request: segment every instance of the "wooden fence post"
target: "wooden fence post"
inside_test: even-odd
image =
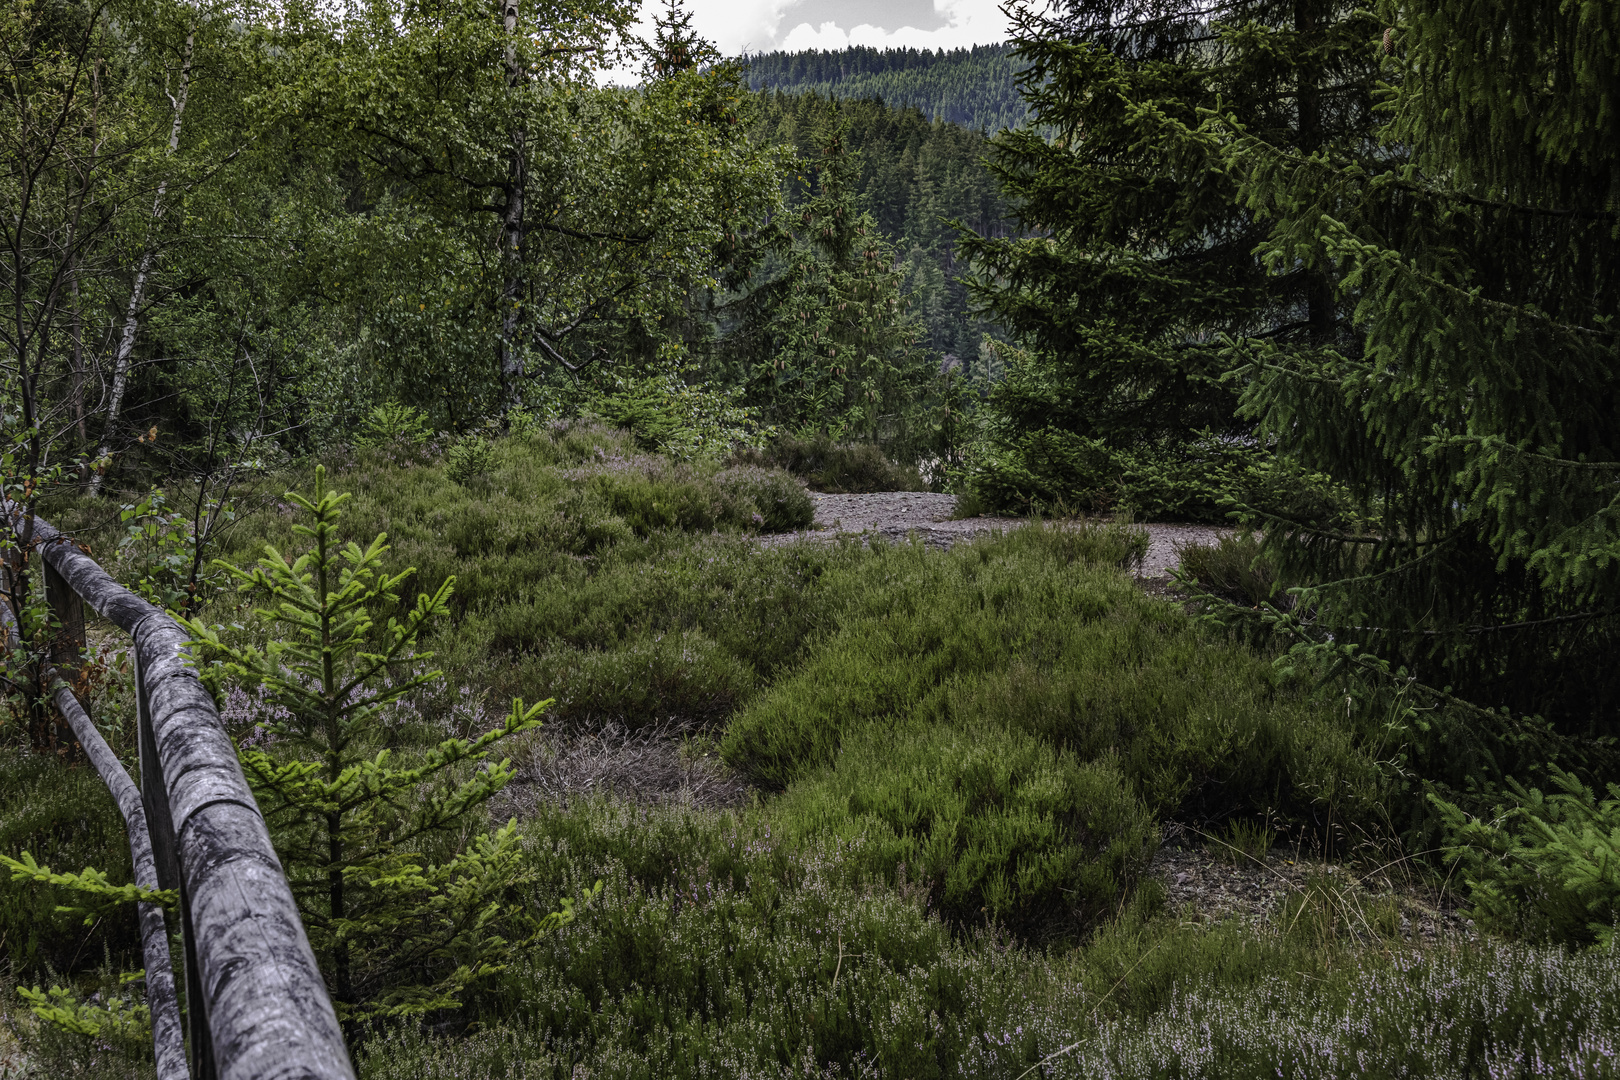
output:
[[[83,703],[81,677],[86,640],[84,602],[54,567],[41,559],[47,604],[51,611],[54,623],[49,652],[51,664]],[[55,724],[55,741],[59,750],[65,747],[71,751],[76,744],[72,728],[63,716]]]

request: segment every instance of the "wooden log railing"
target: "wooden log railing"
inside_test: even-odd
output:
[[[79,745],[115,797],[128,829],[137,885],[178,891],[187,1011],[183,1040],[164,912],[157,904],[140,904],[138,910],[158,1077],[167,1080],[354,1080],[342,1032],[261,813],[248,787],[211,695],[200,682],[184,646],[189,636],[170,616],[117,584],[90,556],[37,516],[27,529],[20,507],[0,501],[14,544],[23,542],[43,560],[46,600],[61,631],[54,636],[47,674],[53,697]],[[85,604],[132,637],[139,738],[140,783],[138,789],[86,714],[72,687],[84,648]],[[15,624],[10,610],[3,611],[9,637]]]

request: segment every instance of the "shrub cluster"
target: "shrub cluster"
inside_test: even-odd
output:
[[[1115,909],[1156,842],[1158,817],[1172,815],[1214,822],[1245,815],[1303,822],[1329,817],[1376,829],[1386,794],[1382,774],[1354,732],[1319,709],[1304,687],[1280,679],[1266,660],[1237,645],[1208,639],[1171,605],[1148,596],[1116,570],[1141,536],[1116,527],[1025,528],[939,557],[918,546],[887,549],[849,572],[860,581],[832,634],[799,668],[770,687],[731,721],[720,743],[725,760],[766,786],[785,790],[774,815],[793,836],[865,836],[863,855],[872,870],[895,881],[901,862],[952,919],[1076,927]]]
[[[718,725],[723,756],[771,792],[748,809],[724,814],[600,801],[540,806],[521,829],[524,871],[506,901],[540,911],[602,879],[606,886],[560,934],[512,950],[503,974],[430,1026],[379,1027],[361,1054],[364,1077],[816,1075],[1001,1076],[1120,1073],[1255,1076],[1284,1061],[1299,1075],[1449,1075],[1527,1060],[1600,1061],[1615,1028],[1612,958],[1509,949],[1408,951],[1393,907],[1354,929],[1307,894],[1289,902],[1279,931],[1155,918],[1165,893],[1140,873],[1166,817],[1258,834],[1256,822],[1376,828],[1391,792],[1377,764],[1388,730],[1333,707],[1242,644],[1214,636],[1119,573],[1146,545],[1139,529],[1058,525],[1021,529],[940,555],[919,545],[803,544],[764,549],[729,515],[804,491],[780,470],[649,460],[627,434],[589,425],[530,425],[490,445],[490,460],[458,484],[431,452],[403,461],[363,448],[334,483],[354,492],[342,540],[389,532],[397,565],[419,568],[405,596],[458,577],[451,629],[430,643],[455,692],[406,698],[379,719],[378,738],[406,757],[494,723],[487,701],[556,696],[555,722],[660,730],[666,722]],[[117,815],[97,785],[58,806],[22,773],[0,775],[4,837],[56,862],[116,868],[125,857]],[[64,957],[88,990],[79,928],[53,924],[38,895],[5,914],[7,933],[40,927],[29,972]],[[124,1052],[29,1037],[29,1051],[64,1076],[142,1074]],[[246,518],[227,557],[294,545],[279,478],[264,509]],[[226,710],[245,739],[259,738],[266,706],[244,691]],[[423,847],[427,860],[455,858],[461,832]],[[470,1038],[435,1037],[463,1021],[476,1022]],[[1028,949],[1031,938],[1079,948]]]
[[[745,449],[734,453],[733,460],[745,464],[774,466],[801,477],[815,490],[830,493],[909,491],[927,491],[927,485],[915,468],[897,464],[887,458],[877,443],[837,443],[825,434],[801,437],[783,433],[763,449]]]
[[[394,1030],[368,1044],[359,1063],[364,1080],[615,1077],[684,1079],[720,1076],[1053,1077],[1140,1076],[1303,1077],[1533,1075],[1535,1061],[1572,1076],[1603,1076],[1620,1022],[1616,955],[1493,945],[1417,949],[1392,941],[1351,954],[1349,941],[1151,917],[1151,904],[1136,903],[1080,950],[1021,951],[993,933],[954,935],[928,913],[926,890],[870,888],[858,874],[862,841],[787,842],[760,813],[712,816],[676,809],[651,812],[598,802],[542,811],[529,825],[539,898],[605,877],[605,891],[568,926],[508,967],[502,988],[480,1002],[487,1025],[468,1037],[444,1038],[419,1027]]]

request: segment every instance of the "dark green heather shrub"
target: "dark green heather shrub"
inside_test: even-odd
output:
[[[851,1076],[916,1077],[1238,1077],[1412,1077],[1535,1075],[1518,1064],[1541,1060],[1562,1076],[1604,1076],[1620,1024],[1617,957],[1481,943],[1356,948],[1349,937],[1307,940],[1278,926],[1200,925],[1152,914],[1160,893],[1133,904],[1079,949],[1024,951],[993,931],[957,936],[928,914],[926,889],[871,887],[852,864],[862,842],[789,843],[761,816],[642,809],[598,802],[545,810],[528,825],[537,900],[603,877],[607,887],[571,924],[512,962],[499,989],[477,1003],[483,1026],[463,1036],[443,1038],[417,1026],[387,1030],[369,1042],[359,1061],[364,1080],[617,1077],[644,1078]]]
[[[1088,761],[1114,755],[1121,771],[1156,813],[1189,812],[1213,818],[1248,810],[1304,811],[1322,799],[1351,814],[1370,815],[1380,799],[1379,772],[1355,746],[1355,734],[1317,709],[1304,688],[1279,677],[1265,658],[1202,633],[1173,605],[1149,596],[1110,567],[1087,560],[1085,533],[1054,526],[1024,529],[934,558],[919,548],[898,548],[850,572],[865,579],[837,632],[798,669],[734,718],[721,743],[727,761],[779,789],[835,761],[845,736],[867,724],[949,724],[968,731],[1000,727],[1024,731]]]
[[[720,742],[724,759],[768,787],[786,790],[776,809],[798,835],[866,833],[871,854],[891,877],[900,861],[919,867],[947,916],[1031,924],[1062,914],[1066,925],[1114,908],[1154,843],[1161,815],[1214,821],[1247,814],[1307,824],[1327,819],[1373,832],[1383,820],[1383,775],[1352,731],[1251,651],[1201,632],[1175,605],[1148,596],[1115,568],[1130,552],[1124,530],[1044,525],[936,555],[916,546],[889,549],[846,572],[863,583],[840,612],[838,629],[789,676],[779,680],[733,718]]]
[[[0,852],[15,858],[27,850],[39,863],[59,868],[97,867],[117,886],[132,881],[127,833],[114,800],[91,767],[66,768],[55,758],[30,752],[8,740],[0,741]],[[51,980],[50,970],[66,975],[77,971],[81,965],[102,963],[107,949],[139,966],[140,945],[134,919],[106,919],[85,927],[83,912],[59,912],[56,907],[82,904],[82,898],[61,887],[41,885],[0,872],[0,958],[14,975],[32,981]]]
[[[783,434],[762,450],[745,450],[734,456],[740,463],[775,466],[802,478],[817,491],[833,493],[856,492],[920,491],[928,489],[916,469],[891,462],[876,443],[836,443],[824,434],[807,437]]]
[[[1268,604],[1286,608],[1290,599],[1282,590],[1271,559],[1262,554],[1260,540],[1256,533],[1240,531],[1219,538],[1213,545],[1193,544],[1181,549],[1180,573],[1192,587],[1231,603],[1252,607]]]
[[[935,908],[955,923],[992,921],[1038,927],[1057,921],[1069,926],[1088,924],[1113,910],[1158,840],[1158,826],[1111,759],[1089,763],[1019,730],[904,723],[864,726],[844,741],[837,765],[796,784],[771,807],[771,817],[801,844],[829,835],[851,842],[853,855],[877,877],[896,883],[911,881],[926,888]]]

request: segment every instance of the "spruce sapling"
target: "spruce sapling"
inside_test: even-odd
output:
[[[384,710],[442,678],[441,670],[419,671],[432,656],[416,647],[429,623],[446,613],[454,579],[380,626],[373,612],[398,603],[397,591],[414,569],[390,576],[381,569],[386,534],[378,535],[367,548],[337,540],[341,506],[350,496],[330,491],[318,466],[313,499],[287,493],[313,523],[293,528],[311,547],[290,562],[270,545],[251,571],[219,561],[244,593],[266,603],[254,613],[271,638],[263,647],[221,639],[218,628],[183,619],[216,692],[225,677],[240,680],[278,707],[262,726],[262,745],[239,749],[240,760],[259,801],[340,1015],[346,1022],[453,1008],[469,985],[496,971],[511,946],[502,933],[540,934],[572,919],[572,900],[540,919],[509,899],[525,872],[514,820],[496,831],[476,834],[438,862],[423,849],[489,801],[512,777],[510,762],[486,760],[494,744],[535,727],[549,700],[528,707],[516,698],[503,724],[471,740],[449,738],[401,763],[381,743]]]

